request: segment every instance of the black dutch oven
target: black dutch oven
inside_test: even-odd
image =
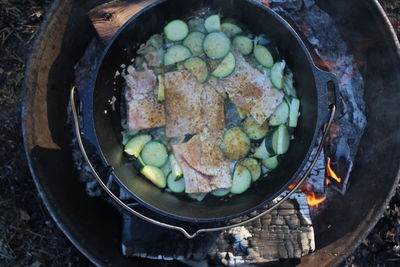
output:
[[[98,176],[111,174],[140,204],[157,213],[175,220],[193,222],[220,222],[243,215],[267,205],[291,185],[304,169],[323,125],[332,120],[335,107],[329,107],[328,102],[327,84],[332,81],[337,89],[336,77],[330,73],[318,69],[314,64],[312,58],[301,39],[286,21],[272,10],[258,3],[247,0],[215,0],[211,1],[201,0],[169,0],[156,2],[145,8],[130,19],[114,36],[105,50],[98,64],[96,77],[90,88],[79,88],[78,97],[81,104],[81,126],[76,119],[75,126],[81,130],[77,132],[79,138],[83,137],[85,145],[81,147],[86,158],[85,146],[95,147],[95,152],[101,159],[104,168],[93,168],[92,170],[105,190],[120,204],[133,213],[142,217],[142,215],[134,211],[112,194]],[[279,49],[288,66],[293,70],[297,92],[301,102],[301,116],[288,152],[283,158],[278,168],[265,179],[261,179],[243,194],[237,195],[226,201],[213,197],[205,198],[202,202],[190,201],[183,197],[163,191],[138,175],[137,171],[126,161],[121,143],[121,113],[126,111],[120,109],[120,101],[124,101],[121,92],[124,83],[115,82],[114,74],[121,64],[129,64],[131,58],[135,57],[138,47],[152,35],[161,32],[166,22],[179,18],[184,18],[202,8],[208,8],[227,17],[232,17],[243,23],[252,33],[259,34],[265,33],[276,42]],[[110,109],[109,100],[116,96],[115,110]],[[72,103],[75,104],[73,90],[71,94]],[[109,172],[99,171],[106,168]],[[162,226],[170,227],[161,222]]]

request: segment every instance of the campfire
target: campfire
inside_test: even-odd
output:
[[[311,221],[327,208],[330,201],[334,202],[338,195],[331,192],[339,192],[344,196],[350,184],[350,174],[352,169],[354,156],[366,122],[363,107],[362,93],[354,94],[356,90],[363,91],[363,82],[357,67],[357,63],[340,38],[332,38],[337,34],[335,26],[327,14],[318,8],[313,1],[261,1],[265,4],[286,17],[293,27],[305,36],[314,58],[315,64],[322,69],[333,72],[338,77],[340,88],[341,113],[337,116],[330,130],[322,152],[309,178],[299,187],[298,192],[287,203],[285,208],[278,208],[277,212],[266,215],[271,225],[261,223],[261,231],[264,236],[268,235],[277,244],[271,244],[260,250],[250,244],[266,242],[255,237],[260,233],[259,227],[243,226],[224,231],[220,235],[210,234],[202,242],[208,244],[200,254],[204,256],[209,253],[209,257],[216,258],[221,262],[227,265],[242,263],[256,263],[286,258],[298,257],[315,251],[314,231]],[[130,231],[123,233],[122,245],[125,256],[136,256],[149,258],[160,257],[174,259],[172,255],[162,255],[162,246],[151,253],[149,251],[137,252],[138,244],[143,247],[147,246],[137,241],[135,235]],[[81,87],[85,85],[79,77],[86,77],[85,66],[91,65],[86,61],[91,59],[102,47],[94,41],[77,68],[77,85]],[[87,182],[88,191],[92,194],[99,195],[101,191],[89,175],[82,174],[83,179]],[[276,220],[282,220],[286,222],[281,227],[289,227],[289,231],[283,239],[277,239],[272,236],[281,226],[276,225]],[[145,222],[124,215],[125,219],[124,229],[130,229]],[[151,231],[160,231],[159,236],[167,234],[170,241],[186,244],[190,242],[174,235],[170,236],[169,230],[166,234],[159,229]],[[288,241],[293,239],[312,245],[304,247],[299,243],[300,250],[290,250]],[[130,196],[123,190],[119,189],[119,198],[130,201]],[[276,251],[278,244],[287,247],[285,253]],[[79,153],[76,153],[77,165],[82,164]],[[316,17],[325,17],[325,21],[322,25]],[[106,183],[112,188],[113,181],[111,177]],[[218,245],[213,247],[211,240],[215,240]],[[316,146],[309,160],[316,154]],[[287,190],[291,190],[295,186],[294,182]],[[103,23],[99,32],[105,31]],[[249,251],[253,251],[253,256],[249,258]],[[333,89],[328,93],[334,97]],[[334,29],[329,31],[324,30],[327,28]],[[293,228],[291,224],[299,224]],[[230,242],[232,238],[237,241]],[[293,215],[281,215],[288,213]]]
[[[302,35],[318,67],[329,71],[337,76],[340,87],[338,95],[329,94],[329,98],[338,97],[338,112],[318,159],[308,178],[298,189],[295,194],[275,210],[247,224],[217,233],[205,234],[190,240],[171,230],[162,231],[159,227],[151,225],[129,214],[113,212],[113,223],[115,217],[123,218],[121,228],[104,224],[113,229],[112,240],[119,240],[116,245],[122,261],[135,257],[170,260],[175,259],[185,262],[209,259],[227,265],[273,262],[280,260],[294,258],[317,263],[326,256],[332,264],[336,251],[344,255],[343,249],[349,249],[364,231],[358,226],[360,219],[352,217],[347,208],[359,207],[359,202],[349,200],[362,198],[364,192],[372,192],[371,187],[383,187],[385,192],[389,192],[389,179],[385,178],[379,183],[369,177],[368,183],[360,182],[366,171],[374,174],[383,172],[387,165],[387,161],[381,167],[370,163],[365,143],[374,140],[380,140],[370,128],[366,135],[367,139],[362,138],[366,124],[366,105],[364,101],[364,83],[365,73],[361,76],[359,68],[376,68],[369,63],[370,59],[362,56],[375,42],[370,36],[362,37],[356,36],[357,42],[348,43],[348,35],[342,37],[337,18],[335,23],[330,16],[339,16],[320,8],[324,3],[311,0],[271,0],[262,2],[280,14]],[[68,82],[79,88],[86,88],[91,80],[90,75],[108,38],[99,39],[92,36],[92,41],[87,47],[85,55],[75,67],[75,82]],[[71,145],[75,161],[76,177],[80,176],[86,186],[88,195],[96,197],[91,204],[107,198],[88,170],[74,141]],[[108,4],[106,13],[102,12],[102,5],[90,12],[89,16],[96,30],[102,25],[103,30],[107,27],[107,23],[112,23],[113,29],[118,29],[118,15]],[[111,178],[104,175],[104,181],[109,189],[115,193],[121,201],[144,213],[148,212]],[[379,99],[382,94],[381,85],[371,89],[371,79],[365,82],[369,112],[372,99]],[[367,210],[360,210],[359,217],[366,218],[366,214],[377,214],[369,209],[375,200],[368,197]],[[368,112],[368,122],[377,124],[375,115]],[[249,213],[248,217],[256,216],[269,207],[263,207],[260,211]],[[87,209],[91,212],[107,213],[106,209],[99,210]],[[338,245],[343,238],[347,238],[344,247]],[[354,160],[355,165],[364,164],[363,168],[355,167],[352,173]],[[44,133],[50,133],[56,137],[58,132],[51,130]],[[349,221],[340,223],[345,216],[349,216]],[[356,155],[361,138],[361,152]],[[28,106],[28,112],[39,105]],[[377,194],[376,198],[383,203],[382,196]],[[55,105],[46,105],[50,111],[54,108]],[[119,12],[130,10],[118,7]],[[35,125],[34,130],[38,131],[42,128]],[[35,116],[41,116],[40,112],[34,111]],[[107,35],[111,37],[114,32],[110,30]],[[59,126],[50,121],[52,127]],[[311,159],[317,150],[315,147]],[[163,241],[153,243],[155,239]],[[294,184],[287,189],[293,189]],[[106,205],[111,210],[113,206]],[[349,238],[346,233],[352,233]],[[53,84],[44,82],[40,84]],[[375,112],[377,107],[373,106]]]

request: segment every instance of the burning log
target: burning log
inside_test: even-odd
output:
[[[325,155],[324,151],[322,151],[319,157],[315,166],[311,172],[310,175],[305,182],[305,185],[303,185],[303,188],[306,188],[308,192],[309,191],[313,191],[319,193],[324,193],[325,191],[325,166],[326,168],[325,159]],[[314,158],[317,151],[317,146],[315,146],[310,156],[309,161],[306,165],[304,169],[304,170],[308,168],[311,164],[311,160]],[[317,143],[321,142],[320,141],[320,138],[319,138]],[[300,174],[303,175],[304,171]]]
[[[299,4],[294,1],[285,1],[289,6],[282,7],[279,0],[269,0],[272,9],[282,14],[289,20],[293,27],[303,34],[314,54],[314,60],[317,66],[333,73],[337,76],[339,83],[339,93],[341,103],[338,103],[341,108],[342,112],[336,122],[331,129],[328,140],[325,145],[325,156],[330,158],[327,164],[327,178],[324,183],[341,194],[345,194],[349,185],[349,178],[353,165],[353,160],[358,149],[359,142],[366,126],[365,105],[363,98],[363,80],[358,68],[364,62],[360,62],[352,55],[347,46],[338,36],[340,35],[331,18],[315,4],[313,0],[296,1],[304,3],[299,10]],[[359,44],[361,45],[354,50],[365,50],[365,45],[373,45],[373,41],[370,40]],[[323,192],[314,186],[312,191],[320,193]]]
[[[138,218],[128,215],[124,215],[124,228],[122,236],[122,250],[125,256],[130,256],[169,260],[176,259],[188,263],[198,263],[206,259],[228,266],[234,266],[240,264],[257,264],[275,261],[282,259],[299,258],[310,253],[315,250],[314,235],[306,194],[296,193],[275,210],[259,219],[242,226],[234,228],[218,233],[209,233],[203,234],[193,240],[185,238],[179,233],[155,226]]]

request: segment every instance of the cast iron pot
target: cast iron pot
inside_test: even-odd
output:
[[[215,0],[211,1],[201,0],[168,0],[156,2],[145,8],[129,20],[114,36],[105,50],[98,64],[96,77],[90,88],[80,88],[78,97],[81,102],[81,114],[83,118],[80,132],[87,146],[91,144],[95,147],[95,152],[101,159],[107,174],[112,174],[118,183],[130,192],[137,201],[149,209],[169,218],[182,221],[197,222],[219,222],[243,215],[266,205],[289,187],[299,176],[308,160],[322,126],[329,121],[330,110],[328,104],[327,84],[332,81],[337,87],[336,76],[320,70],[314,65],[310,55],[301,39],[286,21],[270,9],[260,4],[246,0]],[[200,202],[190,201],[184,197],[161,190],[139,175],[132,165],[127,163],[121,143],[121,113],[126,111],[120,109],[120,101],[124,101],[121,93],[123,82],[115,82],[114,74],[121,64],[129,64],[140,44],[144,43],[152,35],[161,32],[166,22],[179,18],[183,18],[206,6],[226,17],[232,17],[246,25],[251,32],[257,34],[265,33],[276,42],[288,66],[293,70],[298,94],[301,101],[301,117],[289,150],[282,160],[278,168],[266,178],[260,180],[243,194],[237,195],[226,201],[213,197],[209,197]],[[110,108],[109,100],[116,96],[115,110]]]

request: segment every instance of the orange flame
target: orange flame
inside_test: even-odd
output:
[[[334,179],[339,183],[340,183],[342,179],[336,175],[336,174],[332,169],[330,165],[331,161],[330,157],[327,157],[327,163],[326,168],[327,166],[326,170],[327,176],[328,176]]]
[[[325,196],[318,198],[313,191],[309,191],[311,192],[306,192],[306,196],[309,206],[317,206],[325,200],[326,198]]]
[[[306,195],[307,201],[309,206],[317,206],[325,200],[326,198],[325,196],[321,197],[317,197],[314,191],[312,191],[312,188],[303,183],[303,184],[300,185],[299,189]],[[293,189],[296,183],[292,183],[288,188],[289,190]]]

